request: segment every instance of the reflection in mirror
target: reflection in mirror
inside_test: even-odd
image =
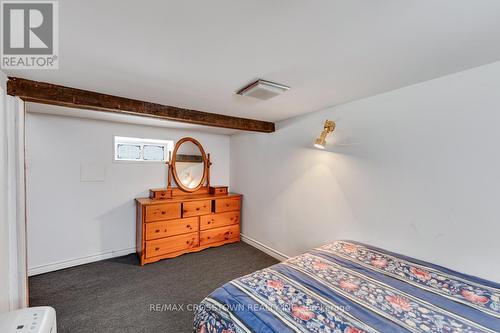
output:
[[[181,144],[176,154],[176,162],[175,167],[178,179],[182,184],[184,186],[190,189],[196,188],[203,181],[204,171],[204,162],[202,153],[197,145],[190,141],[186,141]]]

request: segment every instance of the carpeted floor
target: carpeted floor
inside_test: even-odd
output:
[[[206,250],[151,264],[140,267],[136,255],[130,255],[93,263],[36,276],[29,278],[30,306],[50,305],[56,309],[59,333],[70,332],[170,332],[175,333],[192,332],[193,312],[187,310],[189,304],[196,304],[216,288],[237,277],[277,263],[275,259],[244,243],[240,242]],[[184,309],[177,311],[152,311],[151,307],[156,304],[182,304]],[[176,307],[170,306],[172,310]]]

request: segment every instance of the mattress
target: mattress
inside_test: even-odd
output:
[[[335,241],[273,266],[236,279],[215,290],[199,304],[195,312],[194,331],[203,333],[256,332],[323,332],[346,333],[377,332],[500,332],[500,284],[454,271],[446,268],[352,241]]]

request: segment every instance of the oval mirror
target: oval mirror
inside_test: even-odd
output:
[[[203,184],[207,176],[207,161],[205,153],[200,143],[195,139],[187,137],[182,139],[177,142],[173,152],[172,167],[173,175],[178,187],[187,192],[193,192],[199,189]]]

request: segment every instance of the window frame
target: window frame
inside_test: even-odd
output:
[[[113,163],[121,163],[144,164],[164,164],[168,159],[169,152],[173,151],[174,144],[174,140],[157,139],[130,137],[119,135],[113,135],[112,154],[112,159]],[[141,158],[139,159],[118,159],[118,152],[117,148],[119,144],[124,144],[139,145]],[[150,160],[144,159],[144,145],[151,145],[162,146],[164,149],[164,160]]]

